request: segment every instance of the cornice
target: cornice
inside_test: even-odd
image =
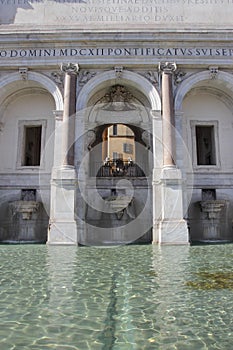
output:
[[[224,43],[233,41],[233,29],[224,29],[219,30],[215,29],[210,30],[202,29],[195,30],[195,29],[186,30],[182,29],[170,30],[130,30],[118,31],[94,30],[88,31],[75,28],[58,28],[47,28],[42,30],[38,28],[39,29],[24,27],[14,27],[10,28],[0,25],[0,43],[9,42],[13,42],[29,43],[39,42],[42,44],[54,42],[58,43],[67,42],[68,40],[69,43],[86,41],[93,42],[97,41],[100,42],[111,42],[114,40],[120,42],[130,41],[132,42],[158,42],[162,41],[177,42],[189,42],[204,43],[208,41],[218,43],[222,42]]]

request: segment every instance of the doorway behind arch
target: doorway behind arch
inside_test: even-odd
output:
[[[86,204],[85,217],[85,234],[81,240],[80,244],[93,244],[97,245],[108,244],[150,243],[152,239],[151,235],[152,217],[150,163],[151,154],[148,150],[148,145],[144,140],[143,134],[145,130],[132,125],[113,123],[115,124],[107,124],[96,127],[95,132],[96,137],[94,142],[90,146],[89,167],[89,181],[86,182],[86,191],[88,200]]]

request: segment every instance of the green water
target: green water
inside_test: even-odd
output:
[[[184,350],[219,349],[233,349],[233,245],[200,246],[179,246],[161,247],[149,245],[145,246],[126,246],[110,248],[60,247],[40,245],[0,245],[1,282],[0,287],[0,350],[23,349],[50,349],[63,350],[70,349],[89,350],[174,349]]]

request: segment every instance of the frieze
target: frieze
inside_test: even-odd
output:
[[[63,59],[68,57],[75,58],[94,58],[96,59],[106,57],[123,57],[127,58],[134,57],[155,57],[161,59],[165,57],[170,58],[202,58],[206,57],[213,58],[220,58],[233,57],[233,47],[180,47],[153,47],[155,46],[147,47],[128,47],[77,47],[43,48],[14,48],[10,49],[0,48],[0,55],[1,61],[6,60],[26,59],[31,60],[40,59],[50,59],[59,58]]]

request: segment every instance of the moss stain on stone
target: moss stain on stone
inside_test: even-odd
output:
[[[216,289],[229,289],[233,290],[233,272],[206,272],[202,271],[195,274],[197,275],[197,279],[193,281],[188,281],[186,282],[186,286],[196,289],[205,290]]]

